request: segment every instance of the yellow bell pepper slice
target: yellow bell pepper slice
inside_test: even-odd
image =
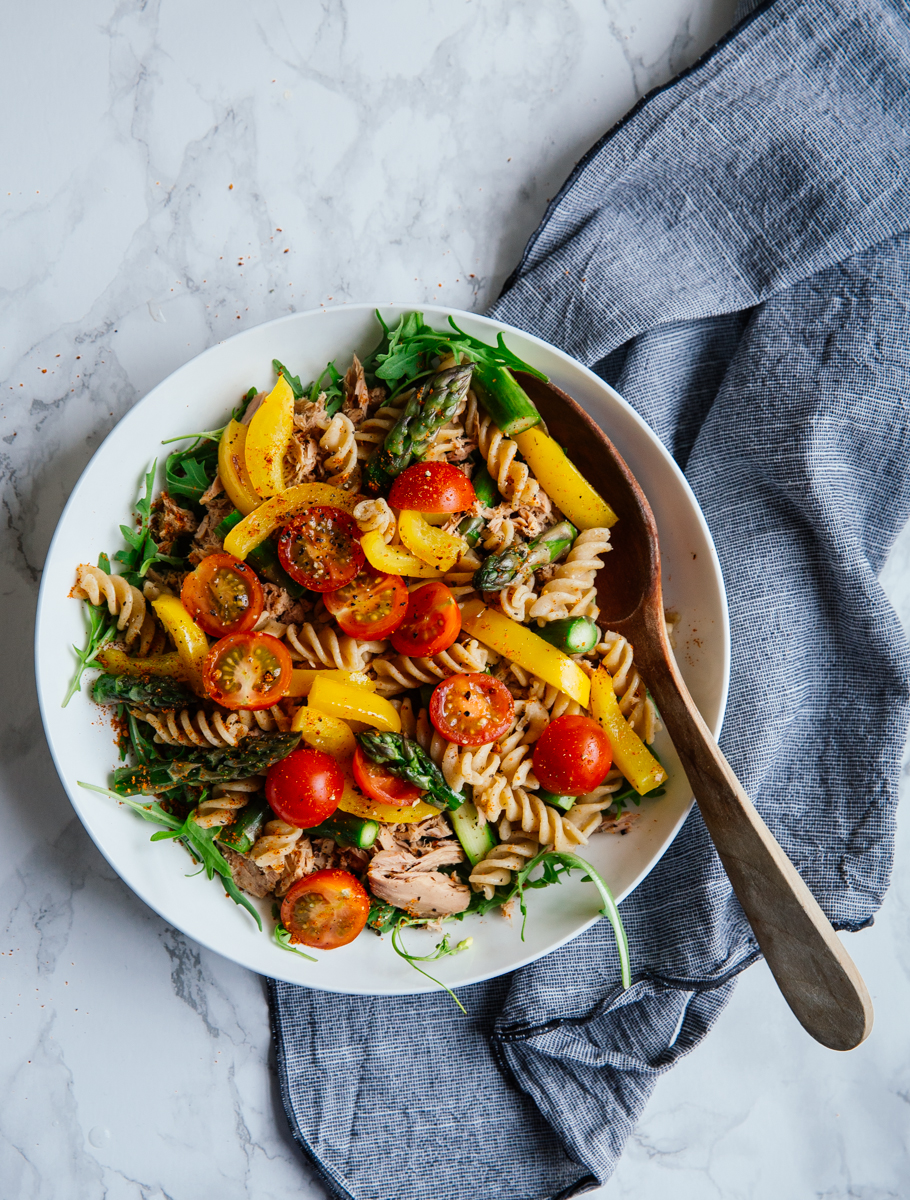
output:
[[[386,545],[380,531],[370,531],[361,537],[361,544],[368,562],[379,571],[402,576],[435,579],[440,579],[443,573],[400,546]]]
[[[652,790],[667,779],[667,773],[625,719],[619,707],[611,675],[602,665],[595,671],[591,681],[591,707],[593,716],[599,722],[606,733],[612,748],[614,764],[639,794],[643,795]]]
[[[247,427],[232,419],[226,427],[219,442],[218,453],[218,474],[228,496],[235,506],[243,515],[247,515],[260,505],[262,500],[255,490],[246,467],[245,450],[247,434]]]
[[[350,513],[360,497],[353,496],[325,483],[305,483],[286,489],[262,503],[234,527],[227,535],[224,541],[225,551],[240,559],[245,559],[249,552],[264,541],[274,530],[286,523],[297,512],[313,506],[334,506]]]
[[[398,713],[388,700],[354,684],[320,677],[314,680],[309,697],[309,706],[334,717],[356,720],[383,731],[401,732],[401,721]]]
[[[430,525],[419,511],[411,510],[402,510],[399,515],[398,526],[401,541],[420,560],[442,573],[452,568],[467,548],[467,543],[459,536],[447,533]]]
[[[294,698],[304,697],[309,695],[314,681],[317,677],[324,676],[343,682],[347,682],[372,691],[376,691],[377,683],[364,672],[329,669],[295,669],[292,673],[292,681],[288,696]]]
[[[247,430],[245,450],[246,464],[253,487],[260,496],[267,497],[284,490],[284,475],[283,462],[293,432],[294,404],[293,392],[285,376],[281,375],[275,387],[264,400],[251,419]]]
[[[170,678],[179,680],[186,679],[186,669],[178,652],[168,652],[157,655],[151,655],[141,658],[130,656],[118,649],[109,646],[102,649],[97,656],[96,660],[107,672],[118,675],[123,674],[140,677]]]
[[[171,595],[162,595],[151,602],[156,613],[175,643],[179,655],[184,665],[187,679],[198,694],[205,695],[202,679],[202,670],[209,651],[208,637],[192,618],[178,597]]]
[[[350,774],[346,772],[344,792],[338,806],[339,810],[364,819],[370,819],[389,824],[419,822],[439,814],[439,809],[420,801],[411,806],[403,808],[375,801],[363,795],[357,787]]]
[[[518,623],[496,610],[489,608],[480,599],[468,602],[462,609],[462,628],[496,652],[564,692],[586,709],[590,695],[590,683],[587,675],[571,658],[544,640],[527,627]]]
[[[555,504],[564,514],[568,520],[581,530],[597,527],[611,527],[618,519],[616,514],[569,459],[559,444],[537,426],[513,436],[520,452],[532,473]]]
[[[308,706],[303,706],[297,710],[292,720],[291,729],[302,734],[302,739],[307,745],[326,752],[339,759],[346,759],[352,756],[356,748],[354,733],[344,721]]]

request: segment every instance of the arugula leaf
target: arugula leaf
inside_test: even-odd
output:
[[[85,604],[89,621],[87,633],[87,643],[84,649],[73,646],[78,662],[75,674],[60,707],[66,707],[74,694],[81,689],[81,683],[84,672],[93,666],[99,652],[112,638],[116,631],[116,620],[103,605],[96,606]],[[101,558],[110,566],[106,555],[102,555],[98,565],[103,569]]]
[[[217,439],[207,444],[203,439],[208,435],[197,435],[197,440],[187,449],[170,454],[166,461],[166,487],[171,496],[184,496],[197,505],[202,495],[210,486],[217,472]]]
[[[408,962],[410,966],[447,992],[466,1016],[467,1010],[452,990],[416,964],[420,962],[431,962],[443,957],[454,955],[469,948],[473,942],[473,937],[465,938],[453,947],[450,942],[450,934],[445,935],[432,954],[420,956],[409,953],[401,941],[401,931],[403,927],[428,925],[432,919],[418,919],[402,916],[395,925],[392,931],[391,944],[396,954]]]
[[[589,881],[595,885],[602,899],[601,913],[609,920],[613,929],[620,961],[622,983],[624,988],[631,987],[631,977],[628,941],[617,905],[607,884],[591,864],[574,854],[552,850],[544,850],[518,871],[507,899],[517,895],[523,917],[522,928],[522,941],[527,915],[524,894],[525,888],[539,888],[560,882],[574,870],[583,871],[582,882]],[[542,877],[533,881],[529,877],[538,865],[543,869]]]
[[[295,400],[303,399],[304,394],[304,389],[301,383],[299,376],[292,376],[287,367],[282,364],[279,360],[273,358],[272,365],[274,370],[279,377],[283,375],[286,379],[292,390]],[[248,396],[248,399],[253,398]]]
[[[387,327],[377,312],[385,336],[379,346],[363,365],[372,375],[391,384],[405,385],[427,370],[432,358],[453,354],[457,360],[465,358],[478,363],[503,366],[528,372],[542,379],[547,378],[507,348],[501,331],[497,336],[495,347],[461,330],[450,316],[449,323],[455,335],[437,330],[425,322],[421,312],[404,313],[394,328]]]
[[[320,376],[309,385],[306,391],[311,402],[316,402],[320,394],[324,393],[326,400],[326,414],[331,417],[339,411],[345,399],[345,392],[343,386],[343,377],[337,369],[334,360],[326,365],[326,367]],[[329,379],[328,385],[323,386],[327,375]]]
[[[279,921],[273,933],[273,939],[278,946],[283,949],[299,955],[312,962],[319,962],[316,958],[307,954],[291,942],[291,937],[290,933],[284,925]]]

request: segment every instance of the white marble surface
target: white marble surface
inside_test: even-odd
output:
[[[692,61],[730,23],[733,0],[527,0],[507,5],[490,0],[241,3],[237,0],[48,0],[5,8],[0,243],[4,647],[0,984],[0,1199],[278,1199],[324,1195],[289,1138],[274,1085],[263,983],[169,929],[119,882],[74,819],[45,749],[32,682],[30,645],[35,595],[46,548],[66,495],[99,441],[129,406],[176,366],[233,331],[294,310],[358,299],[394,299],[481,308],[493,297],[572,163],[645,91]],[[882,1199],[910,1193],[907,1145],[910,1036],[905,1015],[910,956],[907,885],[898,875],[875,927],[849,941],[876,1001],[877,1027],[869,1044],[845,1057],[811,1044],[789,1015],[762,965],[747,973],[713,1035],[659,1086],[604,1198]],[[910,623],[910,538],[906,534],[887,566],[886,583]]]

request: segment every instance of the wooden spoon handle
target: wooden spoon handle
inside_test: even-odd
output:
[[[668,651],[668,659],[654,661],[643,672],[670,737],[678,753],[707,828],[738,899],[776,981],[795,1016],[815,1039],[831,1049],[848,1050],[860,1045],[871,1032],[874,1010],[865,984],[821,908],[744,791],[698,711]]]

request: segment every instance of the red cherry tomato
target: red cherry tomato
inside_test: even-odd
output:
[[[296,580],[311,590],[325,592],[336,590],[353,579],[365,563],[365,556],[360,543],[360,531],[354,519],[342,510],[331,506],[314,506],[295,516],[281,532],[278,543],[279,558],[286,571]]]
[[[423,790],[399,778],[384,766],[369,759],[358,744],[353,760],[353,772],[356,783],[365,794],[375,801],[401,808],[410,807],[424,795]]]
[[[436,729],[448,740],[464,746],[478,746],[490,743],[500,737],[511,727],[514,717],[514,702],[511,693],[501,681],[487,673],[454,675],[442,681],[433,691],[429,707],[430,720]]]
[[[534,772],[544,788],[556,794],[578,795],[587,793],[603,781],[612,763],[612,752],[607,735],[595,720],[580,715],[559,717],[551,721],[535,745],[533,756]]]
[[[324,595],[325,606],[333,615],[344,632],[353,637],[368,640],[385,638],[403,622],[408,604],[408,592],[401,576],[380,573],[368,563],[352,581],[335,590]]]
[[[290,690],[292,675],[292,661],[286,647],[276,638],[268,634],[244,632],[227,636],[217,641],[208,654],[203,669],[203,681],[206,693],[219,704],[230,709],[261,709],[271,707]]]
[[[226,553],[206,556],[184,580],[181,591],[181,601],[198,625],[207,633],[217,637],[251,630],[261,616],[264,605],[264,593],[259,579],[248,564]]]
[[[454,464],[440,461],[415,464],[408,468],[395,479],[389,495],[389,504],[396,509],[408,509],[434,513],[444,513],[464,511],[471,508],[477,499],[473,486],[465,474]]]
[[[300,747],[268,769],[266,777],[266,799],[276,815],[289,824],[302,828],[311,828],[321,823],[336,810],[344,789],[344,774],[337,761],[326,752],[306,747]]]
[[[290,941],[314,948],[328,950],[348,944],[360,934],[366,923],[370,906],[369,896],[355,876],[341,869],[328,869],[315,872],[301,879],[290,888],[281,904],[281,920],[290,933]]]
[[[392,645],[397,652],[405,655],[430,657],[441,652],[451,646],[461,629],[461,614],[454,596],[446,585],[436,580],[423,585],[410,593],[406,613],[403,621],[391,636]]]

